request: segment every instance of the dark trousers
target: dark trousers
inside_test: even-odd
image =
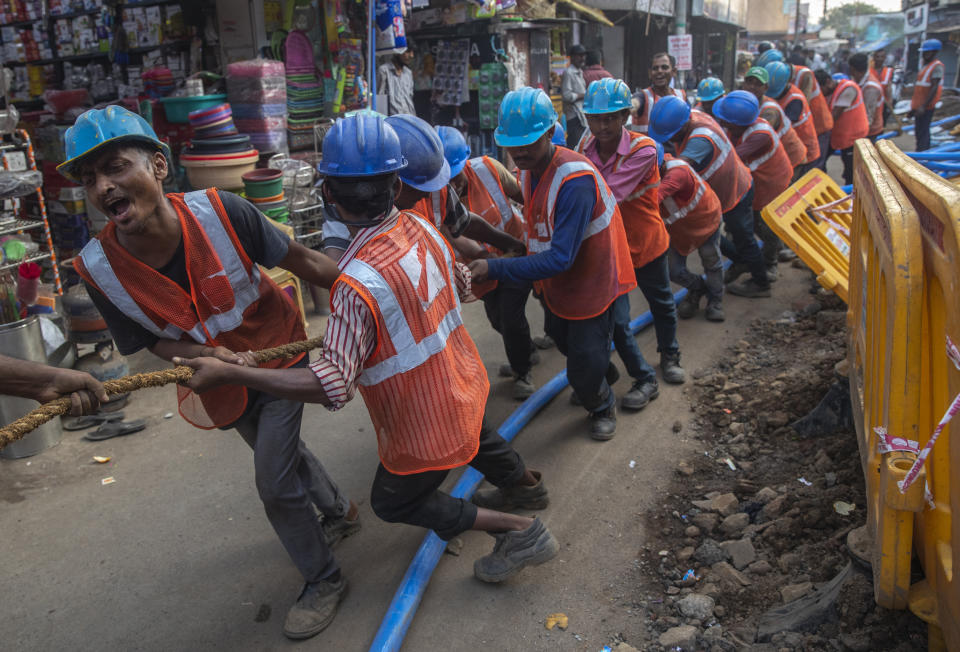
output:
[[[569,149],[574,149],[585,131],[586,127],[580,120],[581,119],[574,117],[576,118],[568,118],[566,122],[566,142]]]
[[[321,581],[339,569],[338,565],[325,541],[321,525],[314,511],[314,506],[331,519],[345,516],[349,508],[349,501],[339,490],[317,459],[299,437],[303,404],[260,393],[242,417],[233,425],[253,450],[256,486],[267,516],[285,549],[307,582]]]
[[[530,334],[530,329],[525,312],[526,301],[532,289],[530,284],[505,281],[500,281],[496,287],[481,298],[490,324],[502,336],[508,362],[515,373],[522,377],[530,372],[530,357],[534,349]]]
[[[439,491],[439,487],[448,475],[449,470],[433,471],[403,475],[393,474],[380,464],[377,469],[371,491],[371,507],[377,516],[388,523],[400,522],[433,530],[440,538],[446,541],[472,528],[476,520],[477,507],[470,502]],[[498,487],[510,487],[516,485],[524,475],[526,470],[522,458],[496,431],[489,429],[485,422],[481,429],[478,452],[468,464],[481,472],[490,483]]]
[[[676,336],[678,320],[675,302],[670,284],[669,262],[668,251],[664,253],[642,267],[634,270],[638,286],[648,303],[652,317],[658,345],[657,352],[673,354],[680,352]]]
[[[757,285],[766,288],[769,284],[766,274],[766,267],[760,249],[754,236],[753,198],[755,189],[751,188],[736,206],[723,214],[723,221],[727,235],[721,239],[721,250],[724,255],[736,264],[742,264],[746,265]]]
[[[782,247],[783,243],[762,218],[761,211],[754,211],[754,233],[759,237],[762,242],[761,252],[765,265],[769,267],[778,263],[778,254]]]
[[[545,331],[556,342],[558,349],[567,359],[567,377],[573,390],[581,400],[583,406],[591,413],[605,410],[614,404],[615,396],[605,378],[610,362],[610,349],[614,324],[614,311],[615,301],[601,314],[588,319],[569,320],[558,316],[545,304]]]
[[[629,325],[630,319],[630,305],[628,295],[624,294],[614,302],[614,322],[613,338],[614,346],[626,369],[629,376],[638,382],[656,382],[656,374],[654,369],[645,359],[636,341],[636,336],[630,333]]]
[[[930,128],[933,117],[934,110],[926,110],[922,114],[916,113],[914,118],[916,142],[916,151],[924,151],[930,148]]]
[[[820,150],[820,157],[815,167],[817,167],[826,173],[826,162],[832,152],[830,146],[830,142],[832,134],[832,130],[828,130],[827,132],[818,135],[818,143]]]
[[[843,165],[843,172],[842,174],[845,186],[853,183],[853,158],[854,160],[853,146],[842,150],[840,152]]]

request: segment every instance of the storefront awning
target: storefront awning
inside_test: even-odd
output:
[[[609,27],[613,27],[614,23],[609,20],[600,9],[586,6],[574,0],[558,0],[560,4],[565,4],[585,17],[590,19],[596,22]]]

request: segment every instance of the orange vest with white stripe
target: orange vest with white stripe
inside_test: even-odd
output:
[[[760,115],[765,119],[775,128],[792,166],[797,167],[807,161],[807,154],[805,146],[794,129],[790,120],[779,103],[771,98],[764,96],[760,109]]]
[[[832,148],[842,150],[853,146],[855,140],[868,136],[869,126],[861,90],[859,86],[851,80],[840,80],[837,84],[830,98],[830,109],[833,110],[836,101],[847,88],[853,88],[856,93],[855,101],[845,109],[836,120],[832,131],[830,144]]]
[[[484,156],[470,159],[464,167],[463,172],[467,180],[467,191],[463,199],[469,210],[478,215],[494,227],[519,239],[523,239],[523,218],[513,206],[502,186],[498,171],[489,158]],[[492,279],[479,283],[473,283],[472,292],[478,299],[496,287],[498,283]],[[491,245],[480,243],[492,253],[499,255],[500,251]]]
[[[810,163],[819,160],[821,154],[816,129],[808,102],[800,89],[792,83],[787,86],[786,92],[780,96],[777,101],[784,110],[794,101],[801,101],[802,109],[799,118],[792,122],[792,126],[797,135],[806,148],[806,162]]]
[[[552,159],[534,189],[530,172],[523,169],[519,176],[524,198],[524,217],[527,233],[526,239],[528,252],[533,255],[550,249],[556,212],[558,193],[565,183],[575,178],[591,177],[595,191],[595,204],[593,213],[586,227],[576,256],[571,267],[558,275],[535,282],[535,286],[542,295],[551,312],[560,317],[571,320],[588,319],[603,313],[616,298],[637,286],[620,211],[610,190],[595,166],[584,156],[566,148],[555,147]]]
[[[764,146],[750,156],[742,159],[752,174],[754,183],[754,191],[753,210],[760,210],[781,193],[790,185],[793,170],[787,155],[774,128],[765,120],[758,117],[743,133],[734,145],[738,145],[749,139],[763,139]]]
[[[644,105],[642,113],[638,117],[634,125],[637,132],[646,133],[648,129],[649,119],[650,113],[654,104],[662,97],[667,97],[671,95],[678,97],[686,102],[686,94],[683,89],[669,88],[667,95],[661,96],[653,92],[652,87],[643,89],[644,101]]]
[[[463,323],[454,274],[454,252],[438,231],[415,212],[400,212],[396,225],[365,243],[343,269],[330,293],[342,282],[351,286],[368,306],[377,326],[377,346],[365,361],[357,384],[377,433],[379,458],[389,472],[402,475],[462,466],[476,456],[489,384],[483,362]]]
[[[913,95],[911,99],[911,109],[915,111],[924,107],[926,103],[927,106],[935,106],[941,98],[943,84],[944,70],[944,64],[936,58],[923,67],[919,73],[915,82]],[[927,102],[926,101],[929,91],[929,89],[932,85],[933,73],[935,70],[939,70],[939,82],[934,96],[932,102]]]
[[[893,72],[893,68],[885,66],[878,70],[873,68],[872,74],[880,84],[885,93],[892,82]]]
[[[713,154],[707,165],[700,174],[717,195],[721,202],[722,210],[726,212],[734,208],[743,198],[750,189],[752,181],[750,171],[740,159],[726,133],[713,118],[701,111],[692,111],[690,115],[691,129],[677,149],[678,156],[682,155],[683,151],[693,138],[701,138],[707,140],[712,146]]]
[[[660,200],[660,215],[670,236],[670,246],[679,254],[685,256],[699,248],[719,227],[722,217],[720,202],[715,193],[686,161],[666,155],[664,162],[664,171],[661,184],[679,187],[678,191]]]
[[[884,101],[884,89],[874,75],[868,72],[867,80],[861,88],[861,93],[868,88],[874,88],[879,95],[879,99],[873,111],[873,115],[867,115],[868,123],[868,136],[873,136],[882,132],[884,125],[883,115]]]
[[[75,268],[82,277],[103,294],[126,316],[160,339],[185,340],[209,346],[223,346],[233,351],[259,350],[306,339],[302,320],[292,299],[251,261],[240,243],[215,188],[204,191],[167,195],[180,220],[187,271],[190,282],[189,293],[178,284],[134,257],[118,241],[114,223],[108,224],[95,239],[89,242],[75,261]],[[241,386],[223,386],[198,395],[178,384],[177,389],[180,415],[193,425],[206,429],[225,426],[237,420],[247,406],[247,390]],[[259,365],[271,368],[289,367],[302,358],[302,354],[291,360],[276,360]]]
[[[432,224],[439,229],[443,222],[445,214],[445,207],[447,202],[448,190],[447,185],[439,190],[431,192],[428,196],[423,198],[410,209],[424,217]]]
[[[815,129],[818,135],[825,133],[833,128],[834,122],[830,109],[813,72],[808,67],[792,64],[793,74],[791,82],[804,92],[814,120]],[[811,89],[809,94],[801,89],[806,85]],[[809,80],[809,84],[802,83],[805,80]]]
[[[630,194],[618,203],[634,268],[641,268],[664,253],[669,245],[669,236],[659,215],[658,204],[658,188],[660,180],[659,170],[656,164],[656,143],[648,137],[641,134],[628,132],[631,139],[630,150],[626,155],[614,154],[613,174],[617,173],[624,161],[644,148],[652,148],[654,162],[645,178],[639,179]],[[588,139],[582,139],[576,150],[581,154],[594,138],[591,134]]]

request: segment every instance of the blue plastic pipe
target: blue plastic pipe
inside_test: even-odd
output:
[[[906,156],[914,159],[928,161],[960,161],[960,151],[956,150],[942,151],[926,150],[928,151],[914,152],[905,152]]]
[[[432,531],[427,534],[403,577],[373,642],[370,647],[370,652],[396,652],[401,648],[405,635],[409,628],[433,571],[443,554],[446,544]],[[498,433],[507,441],[511,441],[517,434],[538,412],[568,385],[566,370],[559,373],[537,390],[498,427]],[[451,491],[452,497],[469,499],[483,480],[483,474],[469,466]],[[652,314],[647,311],[630,322],[630,331],[634,334],[652,324]],[[674,301],[681,301],[688,291],[684,288],[674,294]],[[730,265],[730,260],[724,260],[724,269]]]
[[[930,127],[938,126],[955,121],[960,120],[960,115],[956,115],[951,117],[939,120],[931,123]],[[877,140],[893,138],[900,134],[901,132],[895,131],[889,131],[891,132],[886,132],[877,136]],[[903,127],[902,132],[906,133],[907,132],[911,132],[915,129],[915,125],[910,125]]]

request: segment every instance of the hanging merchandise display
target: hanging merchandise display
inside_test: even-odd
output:
[[[451,41],[439,41],[433,79],[433,92],[435,100],[439,105],[458,106],[469,101],[469,75],[468,70],[470,47],[470,39],[460,39]]]
[[[401,51],[407,47],[407,43],[402,12],[402,0],[376,0],[376,53],[380,54],[397,50]]]
[[[287,133],[286,128],[287,104],[285,68],[281,61],[258,58],[229,64],[227,68],[227,93],[235,126],[240,133],[248,135],[250,142],[261,154],[287,151]]]
[[[309,149],[313,144],[312,128],[315,120],[323,116],[324,102],[323,88],[317,76],[313,43],[303,31],[293,30],[287,37],[284,44],[286,65],[286,84],[288,113],[287,124],[287,141],[290,150],[298,150]]]
[[[479,105],[479,114],[480,128],[485,130],[494,129],[498,123],[498,115],[500,100],[508,92],[507,71],[503,63],[486,63],[481,66],[478,85]]]

